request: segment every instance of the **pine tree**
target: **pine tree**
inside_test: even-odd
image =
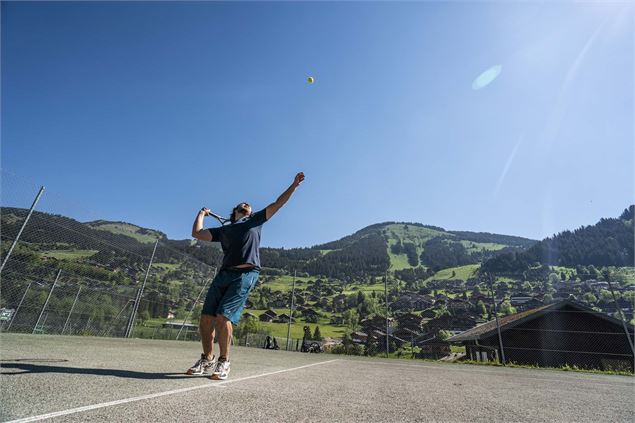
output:
[[[304,329],[304,334],[303,336],[304,340],[310,340],[312,339],[312,335],[309,326],[304,326],[303,331]]]
[[[322,341],[323,339],[323,338],[320,331],[319,326],[316,326],[313,336],[313,339],[318,341]]]

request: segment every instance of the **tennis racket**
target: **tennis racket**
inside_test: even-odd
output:
[[[230,219],[225,218],[212,212],[213,211],[208,211],[207,214],[207,216],[209,216],[213,217],[218,220],[220,224],[224,226],[225,225],[229,223],[231,223]]]

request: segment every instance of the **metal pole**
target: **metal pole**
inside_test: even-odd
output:
[[[51,297],[53,291],[60,276],[62,270],[60,269],[59,269],[56,277],[50,291],[46,300],[43,306],[39,316],[33,329],[32,334],[35,334],[40,321],[48,303]]]
[[[387,276],[387,272],[386,270],[385,277],[385,296],[386,324],[386,357],[388,357],[389,351],[389,346],[388,331],[389,327],[388,314],[389,313],[388,308],[388,299],[387,280],[388,282]]]
[[[62,331],[61,334],[63,335],[69,322],[73,311],[81,291],[81,286],[80,286],[77,293],[74,301],[70,310],[66,321]]]
[[[134,312],[134,308],[139,299],[140,288],[138,288],[135,294],[134,300],[129,300],[134,302],[132,307],[131,314],[129,317],[124,335],[124,337],[128,337],[132,321],[133,314]]]
[[[622,324],[628,340],[629,346],[634,357],[635,357],[635,350],[631,339],[629,330],[628,330],[623,312],[617,301],[617,299],[610,280],[610,277],[606,277],[607,281],[609,285],[609,288],[613,298],[614,302],[619,313]]]
[[[42,185],[33,202],[31,207],[21,227],[5,257],[0,267],[0,272],[2,271],[19,239],[24,229],[30,218],[39,199],[45,188]]]
[[[490,290],[494,307],[495,320],[496,322],[498,336],[499,346],[501,354],[501,362],[504,366],[506,362],[502,338],[498,316],[496,300],[494,293],[493,286],[493,281],[491,275],[487,275],[490,283]]]
[[[204,290],[207,286],[207,284],[204,284],[202,288],[188,313],[181,326],[178,333],[177,332],[176,340],[178,340],[180,336],[182,330],[186,323],[186,322],[190,317]],[[214,268],[214,270],[212,280],[213,280],[216,274],[216,268]]]
[[[112,328],[118,320],[120,316],[125,310],[128,306],[133,300],[129,299],[124,306],[117,315],[112,321],[111,325],[104,332],[103,331],[101,336],[108,336],[108,335],[112,329]]]
[[[292,286],[291,301],[289,312],[288,330],[287,334],[286,347],[287,352],[289,350],[290,338],[291,324],[294,305],[294,295],[295,287],[296,275],[297,271],[295,270],[294,269],[294,274]]]
[[[149,264],[141,287],[138,295],[136,303],[133,309],[129,326],[129,331],[126,337],[131,337],[134,329],[135,323],[135,319],[139,306],[141,298],[152,264],[158,244],[159,240],[157,239],[155,243]]]
[[[6,330],[8,333],[22,304],[25,298],[32,283],[31,281],[27,286],[27,287],[18,305]]]

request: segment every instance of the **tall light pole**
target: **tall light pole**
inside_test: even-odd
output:
[[[290,335],[292,317],[294,305],[294,294],[295,288],[296,274],[296,270],[294,270],[294,274],[292,286],[291,300],[290,305],[289,313],[288,328],[286,346],[286,350],[289,351]]]

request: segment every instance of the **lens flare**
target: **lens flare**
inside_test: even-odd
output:
[[[502,65],[495,65],[482,73],[473,81],[472,85],[472,89],[477,90],[481,89],[485,87],[494,81],[500,74],[502,70]]]

